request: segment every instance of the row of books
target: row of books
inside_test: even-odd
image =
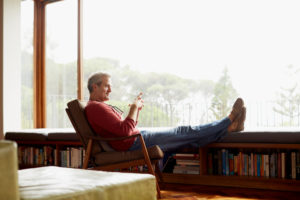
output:
[[[82,168],[83,164],[84,157],[85,153],[85,151],[82,147],[76,148],[71,147],[67,147],[66,150],[62,150],[60,151],[60,155],[61,165],[59,166],[65,167],[78,168]]]
[[[147,165],[142,165],[138,166],[134,166],[127,168],[118,169],[114,169],[113,171],[118,172],[135,172],[139,173],[148,172],[148,168]]]
[[[178,174],[199,174],[200,165],[199,158],[199,154],[198,154],[178,153],[173,155],[173,159],[177,160],[176,161],[176,163],[173,169],[173,173]]]
[[[255,153],[233,152],[228,149],[222,149],[220,150],[215,150],[208,153],[207,168],[209,174],[222,175],[231,176],[229,175],[245,176],[268,177],[279,178],[300,179],[300,151],[282,152],[260,153]]]
[[[50,146],[45,146],[40,148],[24,146],[19,146],[18,149],[18,160],[19,164],[32,165],[54,165],[54,161],[55,162],[53,151],[54,153],[54,148]]]
[[[38,148],[39,147],[25,146],[19,146],[18,149],[18,161],[20,165],[44,166],[51,165],[52,165],[65,167],[82,168],[85,152],[85,150],[81,147],[76,148],[74,147],[69,147],[63,150],[59,150],[59,155],[60,159],[56,157],[57,155],[57,150],[51,146],[45,146]]]

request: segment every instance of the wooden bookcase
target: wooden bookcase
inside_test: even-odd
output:
[[[82,143],[79,141],[27,141],[17,140],[18,148],[21,147],[39,147],[50,146],[54,149],[56,150],[55,153],[56,155],[54,156],[56,160],[52,163],[56,163],[56,166],[61,166],[61,156],[60,152],[66,148],[67,147],[82,147]],[[19,169],[46,166],[42,164],[40,165],[34,165],[24,164],[20,164],[19,167]]]
[[[216,175],[209,175],[207,169],[207,157],[209,149],[245,149],[260,150],[265,149],[272,150],[280,150],[284,151],[289,150],[293,150],[300,151],[300,144],[281,144],[259,143],[214,143],[199,149],[199,154],[200,170],[199,175],[181,174],[163,173],[164,182],[170,183],[189,184],[194,184],[214,186],[221,186],[240,187],[244,188],[267,189],[273,190],[292,191],[300,191],[300,180],[265,177],[245,176],[240,176],[232,175],[234,176]]]
[[[163,173],[163,181],[167,183],[188,184],[193,184],[213,186],[220,186],[239,187],[246,188],[265,189],[287,191],[300,191],[300,180],[265,177],[245,176],[235,176],[213,175],[209,175],[207,169],[207,156],[210,149],[256,149],[291,150],[295,150],[300,151],[300,144],[282,144],[260,143],[213,143],[199,149],[199,160],[200,164],[199,175],[187,174],[183,174]],[[60,154],[59,152],[67,147],[82,147],[81,142],[73,141],[16,141],[18,144],[18,146],[51,146],[56,149],[56,159],[58,159],[56,162],[59,167],[61,165],[60,161]],[[20,166],[20,169],[24,168],[33,167],[39,167],[37,166]]]

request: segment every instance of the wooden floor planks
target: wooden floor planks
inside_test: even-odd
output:
[[[265,199],[274,200],[300,200],[300,192],[289,192],[268,190],[250,189],[239,188],[225,187],[218,187],[195,185],[173,184],[163,184],[161,189],[162,195],[162,200],[207,200],[205,199],[214,200],[245,200],[267,200]]]

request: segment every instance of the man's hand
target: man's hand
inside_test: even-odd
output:
[[[143,108],[144,105],[144,102],[142,98],[143,93],[141,91],[135,100],[136,103],[139,111],[140,110]]]
[[[135,106],[139,109],[137,110],[141,110],[142,109],[144,105],[144,100],[143,102],[142,95],[144,93],[140,92],[138,96],[135,98],[133,103],[128,106],[132,107],[130,106]]]
[[[142,92],[139,93],[139,94],[134,100],[132,104],[129,104],[130,108],[128,115],[128,117],[136,121],[137,122],[139,114],[139,111],[143,108],[144,104],[144,102],[142,98]]]

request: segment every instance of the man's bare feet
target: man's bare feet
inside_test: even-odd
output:
[[[228,128],[228,132],[238,132],[244,130],[244,124],[246,117],[246,108],[244,107],[242,107],[242,110],[235,120],[234,120]]]
[[[231,121],[232,122],[236,121],[235,120],[240,114],[244,105],[244,102],[242,98],[237,98],[234,104],[233,105],[232,110],[228,117],[229,117],[229,118]]]

